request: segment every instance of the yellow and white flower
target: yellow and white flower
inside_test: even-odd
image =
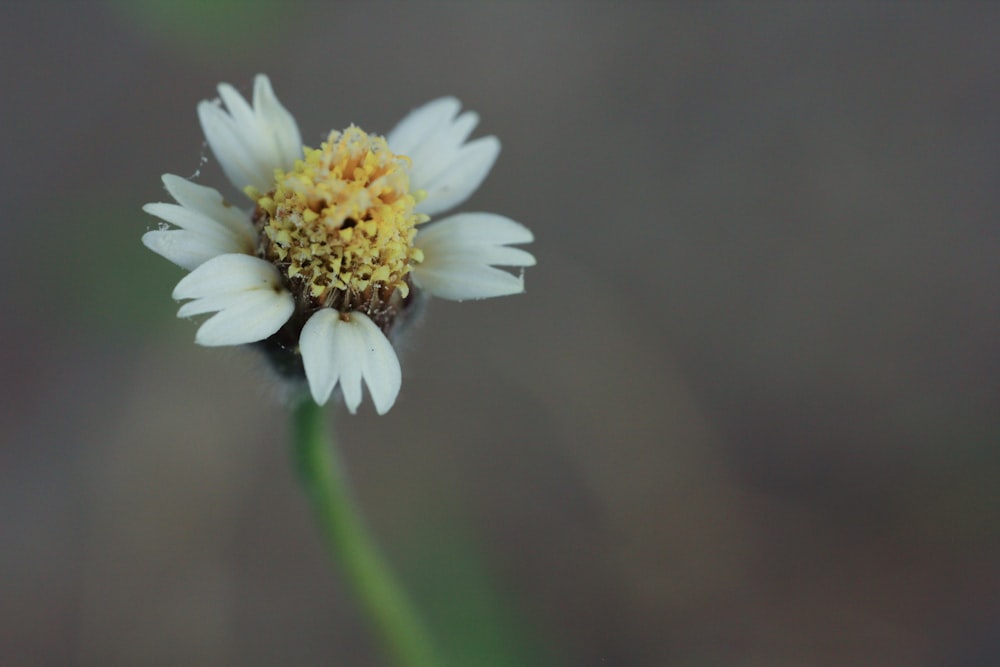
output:
[[[174,288],[173,298],[187,301],[178,311],[179,318],[215,312],[197,331],[196,343],[209,346],[259,344],[285,376],[305,379],[315,402],[324,404],[338,385],[349,411],[357,411],[365,384],[378,413],[383,415],[394,404],[401,385],[401,368],[390,338],[416,309],[421,293],[453,300],[486,298],[524,292],[523,277],[495,267],[527,267],[536,263],[530,252],[510,246],[534,240],[528,228],[503,216],[487,213],[459,213],[429,224],[431,217],[460,205],[477,189],[491,169],[501,147],[494,136],[467,141],[479,118],[453,98],[437,99],[411,112],[384,138],[354,127],[332,132],[318,150],[303,146],[296,121],[277,99],[266,75],[257,75],[251,105],[228,83],[218,86],[220,99],[200,102],[198,113],[207,141],[228,179],[251,200],[246,210],[229,204],[216,190],[167,173],[162,182],[176,203],[150,203],[143,209],[166,223],[141,237],[148,248],[190,272]]]

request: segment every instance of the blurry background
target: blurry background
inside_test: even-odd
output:
[[[0,126],[4,244],[0,248],[0,438],[0,665],[378,665],[364,625],[329,564],[287,460],[284,413],[253,353],[195,347],[195,323],[176,319],[170,292],[183,272],[140,246],[139,235],[156,224],[140,205],[165,199],[160,173],[194,174],[236,199],[204,145],[194,106],[227,80],[248,93],[254,73],[267,72],[310,143],[352,122],[384,133],[412,107],[448,93],[482,114],[480,133],[500,136],[504,149],[490,179],[463,209],[501,212],[530,226],[537,236],[526,296],[465,304],[436,302],[405,352],[403,394],[388,416],[335,414],[353,484],[373,528],[457,666],[613,666],[1000,665],[1000,223],[1000,7],[994,3],[876,4],[430,3],[120,2],[5,2],[0,10]]]

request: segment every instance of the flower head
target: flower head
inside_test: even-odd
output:
[[[276,98],[266,75],[256,76],[252,105],[228,84],[219,85],[219,100],[200,102],[198,113],[207,141],[228,179],[250,199],[245,209],[230,204],[215,190],[167,173],[162,182],[176,203],[150,203],[143,209],[166,223],[141,238],[147,247],[190,272],[174,288],[173,298],[188,301],[179,308],[178,317],[215,313],[197,329],[196,343],[211,346],[259,344],[286,377],[304,378],[316,403],[325,403],[338,386],[351,413],[361,404],[363,383],[380,415],[393,406],[401,386],[401,370],[391,340],[425,294],[453,300],[485,298],[523,292],[523,277],[495,267],[528,267],[536,262],[530,253],[511,246],[534,240],[525,226],[493,213],[460,213],[431,223],[431,217],[463,203],[484,180],[499,153],[500,143],[494,136],[467,141],[479,118],[453,98],[440,98],[413,111],[383,138],[354,126],[330,133],[319,148],[303,147],[296,121]]]

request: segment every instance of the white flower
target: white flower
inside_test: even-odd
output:
[[[383,415],[394,404],[401,385],[401,368],[388,336],[413,304],[416,289],[447,300],[478,299],[524,292],[523,277],[495,267],[525,268],[536,263],[532,254],[510,245],[532,242],[532,232],[513,220],[491,213],[459,213],[428,225],[429,218],[463,203],[485,179],[501,150],[494,136],[467,141],[479,118],[453,98],[439,98],[411,112],[384,139],[353,127],[332,133],[320,149],[303,148],[297,123],[276,98],[266,75],[256,76],[252,105],[227,83],[219,86],[220,99],[198,104],[198,115],[209,145],[232,184],[251,199],[246,210],[228,204],[216,190],[167,174],[162,181],[176,203],[148,203],[143,209],[166,223],[141,238],[148,248],[191,272],[176,285],[173,298],[189,300],[178,310],[178,317],[215,313],[198,328],[196,343],[210,346],[260,344],[284,374],[305,378],[314,401],[324,404],[338,385],[348,409],[354,413],[362,401],[362,384],[367,386],[377,412]]]

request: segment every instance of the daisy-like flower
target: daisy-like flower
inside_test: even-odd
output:
[[[401,369],[391,340],[420,304],[423,293],[450,300],[477,299],[524,292],[523,277],[496,267],[522,268],[535,264],[532,254],[511,245],[532,242],[532,232],[513,220],[492,213],[459,213],[431,223],[431,218],[461,204],[476,190],[491,169],[501,147],[494,136],[467,141],[479,118],[453,98],[439,98],[411,112],[384,138],[354,127],[332,132],[318,149],[303,146],[296,121],[277,99],[266,75],[256,76],[252,105],[227,83],[218,87],[220,99],[200,102],[197,112],[207,141],[228,179],[250,199],[246,209],[229,204],[216,190],[167,173],[162,182],[176,203],[150,203],[143,210],[167,223],[141,237],[148,248],[189,271],[172,292],[175,299],[187,301],[178,310],[178,317],[215,313],[198,328],[195,342],[208,346],[255,344],[262,346],[281,373],[290,378],[304,378],[315,401],[323,405],[338,386],[349,411],[355,412],[362,400],[363,383],[380,415],[394,404],[401,385]]]

